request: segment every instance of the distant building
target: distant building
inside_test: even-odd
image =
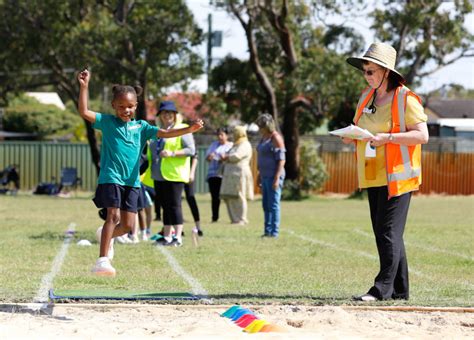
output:
[[[26,92],[26,95],[34,98],[43,104],[49,104],[54,105],[63,110],[67,109],[66,108],[63,102],[59,96],[56,92]]]
[[[474,100],[466,99],[433,99],[428,101],[425,111],[428,116],[428,125],[430,136],[449,137],[474,138]]]

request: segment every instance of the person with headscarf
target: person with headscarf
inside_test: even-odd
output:
[[[225,201],[229,215],[232,224],[244,225],[248,223],[247,214],[247,199],[253,199],[254,195],[253,188],[253,178],[250,166],[250,162],[252,157],[252,146],[248,140],[245,127],[241,126],[236,126],[233,133],[234,139],[233,147],[225,154],[220,157],[224,164],[223,177],[220,192],[220,197]]]

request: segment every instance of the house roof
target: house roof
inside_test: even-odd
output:
[[[34,98],[38,100],[40,103],[45,104],[50,104],[54,105],[63,110],[67,109],[59,96],[56,92],[26,92],[26,95]]]
[[[474,118],[474,100],[470,99],[431,99],[426,107],[430,110],[439,118]]]
[[[174,92],[169,94],[165,97],[161,99],[166,100],[170,100],[174,101],[180,113],[186,116],[186,118],[191,120],[195,119],[198,115],[197,111],[197,107],[202,104],[202,94],[195,92],[186,93]],[[161,100],[147,100],[146,103],[147,121],[154,121],[156,117],[157,111],[157,105]]]

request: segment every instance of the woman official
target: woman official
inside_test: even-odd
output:
[[[377,246],[380,264],[380,268],[373,285],[366,294],[354,297],[355,300],[368,301],[409,298],[409,289],[408,268],[403,237],[412,192],[417,191],[421,183],[421,145],[428,142],[427,119],[420,98],[404,85],[405,79],[395,68],[397,53],[393,47],[384,43],[373,43],[362,57],[352,57],[347,59],[348,63],[361,71],[368,84],[360,97],[354,119],[354,124],[371,132],[375,137],[363,140],[342,139],[344,143],[356,142],[358,180],[360,189],[367,188],[371,220]]]

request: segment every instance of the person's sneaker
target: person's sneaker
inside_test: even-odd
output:
[[[166,242],[168,243],[163,244],[164,246],[177,247],[181,247],[183,245],[182,241],[177,240],[179,239],[174,239],[170,242]]]
[[[118,243],[123,244],[128,244],[132,243],[132,242],[126,233],[125,235],[119,236],[118,236],[115,238]]]
[[[136,244],[140,242],[138,235],[134,234],[133,234],[128,238],[130,239],[132,244]]]
[[[163,237],[161,238],[156,240],[154,244],[156,246],[168,246],[174,241],[168,241]]]
[[[94,275],[104,277],[115,277],[116,273],[116,271],[111,264],[109,258],[107,257],[100,257],[96,262],[94,266],[91,271]]]
[[[151,242],[152,241],[156,241],[163,238],[163,235],[159,233],[157,233],[155,234],[149,238]]]
[[[197,232],[198,236],[201,237],[203,236],[203,231],[199,228],[198,227]]]
[[[147,233],[146,230],[142,230],[141,232],[140,230],[140,237],[142,241],[147,241],[148,239]]]
[[[369,302],[378,301],[378,299],[374,296],[370,294],[362,294],[364,295],[355,296],[351,297],[354,299],[352,300],[358,301]]]
[[[114,238],[112,238],[110,242],[109,248],[108,251],[107,256],[111,261],[114,257]],[[103,226],[102,226],[98,228],[96,232],[96,237],[100,248],[101,241],[101,237]]]

